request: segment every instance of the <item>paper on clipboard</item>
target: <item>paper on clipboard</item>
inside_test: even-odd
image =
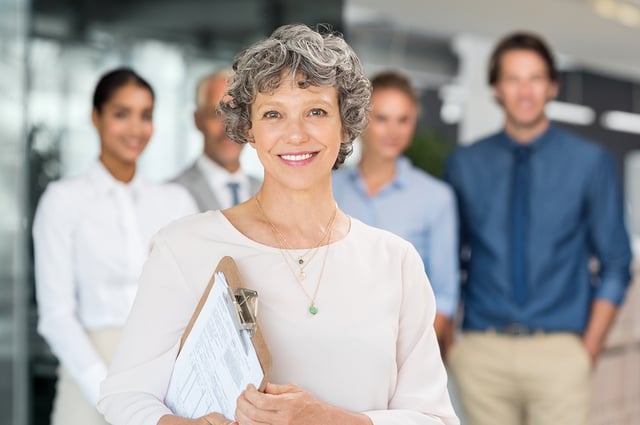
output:
[[[238,312],[238,305],[234,296],[240,287],[239,274],[234,262],[230,257],[225,257],[220,262],[182,338],[180,351],[175,363],[165,401],[175,415],[190,418],[196,418],[216,411],[230,419],[234,417],[237,398],[249,383],[262,389],[266,383],[270,369],[270,356],[254,317],[252,326],[242,326],[247,318]]]

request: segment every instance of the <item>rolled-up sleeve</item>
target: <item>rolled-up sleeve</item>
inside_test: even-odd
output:
[[[625,225],[622,193],[615,166],[611,157],[604,150],[599,157],[590,182],[587,210],[590,242],[594,253],[600,264],[599,281],[595,295],[597,299],[606,300],[618,306],[622,303],[631,277],[630,273],[631,253],[629,238]]]
[[[431,237],[427,239],[430,246],[427,252],[431,253],[428,258],[424,259],[436,299],[436,311],[450,318],[456,314],[459,301],[460,288],[459,277],[458,219],[455,197],[451,189],[442,192],[441,207],[438,215],[433,222],[430,231]]]

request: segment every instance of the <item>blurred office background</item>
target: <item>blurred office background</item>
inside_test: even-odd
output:
[[[409,154],[417,164],[439,176],[445,156],[456,144],[469,142],[500,127],[501,115],[485,82],[486,59],[496,39],[510,30],[529,29],[544,35],[558,54],[561,71],[561,93],[547,111],[555,122],[606,145],[616,159],[626,195],[629,231],[633,234],[636,257],[640,254],[640,25],[640,0],[536,0],[515,2],[507,0],[420,0],[325,0],[321,2],[275,0],[0,0],[0,378],[0,424],[47,424],[55,385],[56,361],[35,331],[36,315],[33,288],[30,224],[39,195],[50,180],[82,172],[98,153],[98,141],[90,120],[92,88],[102,72],[117,65],[130,65],[148,79],[156,90],[155,135],[142,160],[142,174],[159,181],[176,174],[197,156],[203,146],[192,122],[195,83],[201,75],[230,62],[240,48],[262,37],[283,23],[328,23],[343,34],[359,54],[369,75],[388,67],[405,71],[421,91],[422,111],[418,133]],[[595,373],[593,418],[595,424],[640,425],[640,283],[635,282]],[[261,168],[251,149],[245,149],[242,162],[250,173],[260,176]]]

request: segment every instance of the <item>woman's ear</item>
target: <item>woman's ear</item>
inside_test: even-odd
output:
[[[342,131],[341,138],[341,144],[344,144],[349,143],[350,139],[348,132]]]
[[[255,140],[252,131],[249,129],[246,134],[246,140],[248,141],[249,145],[255,148]]]
[[[99,115],[100,115],[96,108],[94,108],[93,107],[91,116],[93,125],[96,130],[100,129],[99,128]]]

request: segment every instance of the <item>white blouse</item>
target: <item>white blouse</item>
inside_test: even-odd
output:
[[[187,191],[179,186],[146,182],[137,176],[128,185],[118,181],[97,161],[85,175],[52,183],[48,186],[39,203],[33,225],[35,257],[36,291],[39,312],[38,329],[64,367],[75,380],[91,404],[97,403],[100,382],[106,375],[107,367],[93,347],[87,335],[87,331],[123,326],[125,322],[136,294],[138,278],[151,247],[151,238],[162,226],[179,217],[197,212],[197,207]]]
[[[235,259],[246,286],[259,292],[259,320],[273,359],[271,382],[296,384],[324,401],[351,411],[366,413],[375,424],[419,425],[459,423],[450,402],[446,386],[447,380],[432,324],[435,316],[435,302],[421,259],[411,244],[387,232],[370,227],[353,218],[347,237],[330,245],[325,269],[316,298],[317,316],[309,313],[309,301],[279,249],[256,243],[237,231],[220,211],[211,211],[185,218],[161,230],[154,240],[154,247],[142,274],[138,294],[108,375],[101,387],[101,399],[97,407],[113,425],[155,425],[160,417],[171,412],[163,404],[181,336],[219,260],[227,254]],[[313,295],[325,254],[321,251],[305,270],[304,290]]]

